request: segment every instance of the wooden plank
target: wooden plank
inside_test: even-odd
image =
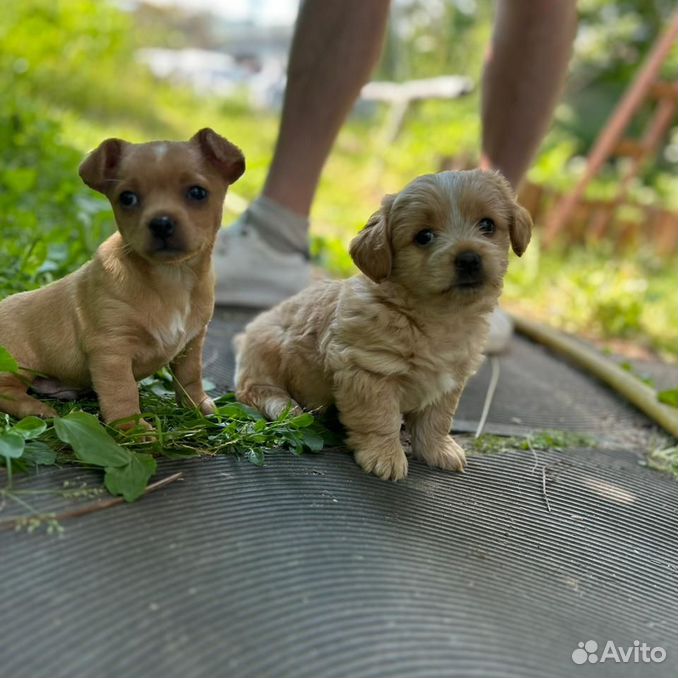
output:
[[[552,212],[545,233],[545,245],[551,242],[567,224],[577,204],[583,197],[588,184],[599,172],[612,153],[639,108],[647,98],[650,89],[655,82],[663,64],[674,45],[678,32],[678,14],[673,17],[669,27],[656,43],[634,81],[606,124],[589,155],[585,172],[575,188],[563,198]]]

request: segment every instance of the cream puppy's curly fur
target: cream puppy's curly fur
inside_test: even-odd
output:
[[[412,456],[441,469],[462,470],[465,464],[464,450],[449,435],[453,416],[466,381],[480,366],[491,314],[500,295],[508,260],[509,245],[521,256],[530,241],[532,221],[528,212],[517,203],[512,188],[499,173],[478,170],[421,175],[398,194],[385,196],[381,206],[350,246],[351,256],[363,274],[344,281],[325,281],[310,287],[254,319],[236,339],[236,394],[239,399],[273,419],[289,406],[321,410],[335,403],[358,465],[385,480],[405,478],[409,465],[399,437],[403,416],[412,441]]]

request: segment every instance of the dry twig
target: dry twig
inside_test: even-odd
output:
[[[58,522],[67,519],[78,517],[109,508],[126,502],[122,497],[113,497],[111,498],[92,502],[78,508],[58,514],[54,516],[49,516],[51,520]],[[147,486],[145,491],[144,496],[168,485],[182,478],[182,472],[178,472],[153,483]],[[26,519],[25,515],[0,522],[0,530],[13,529],[22,521]]]

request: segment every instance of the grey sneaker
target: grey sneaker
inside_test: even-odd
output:
[[[493,355],[502,353],[506,351],[514,330],[513,322],[507,314],[497,307],[493,312],[490,321],[490,330],[487,342],[484,351],[485,355]]]
[[[214,255],[214,265],[216,280],[216,301],[217,305],[257,308],[269,308],[302,290],[309,284],[311,277],[311,264],[302,253],[290,253],[277,251],[261,238],[255,229],[248,227],[240,220],[228,229],[221,229],[217,239]]]

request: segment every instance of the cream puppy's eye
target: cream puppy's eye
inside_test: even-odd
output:
[[[204,188],[200,186],[196,185],[189,188],[187,192],[188,198],[195,201],[202,201],[206,199],[208,195],[208,191]]]
[[[495,231],[496,227],[494,221],[488,218],[482,218],[478,223],[479,230],[485,235],[492,235]]]
[[[421,246],[425,246],[431,244],[435,238],[435,235],[431,229],[425,229],[420,231],[415,235],[414,240],[415,243]]]
[[[135,193],[131,191],[123,191],[118,198],[121,205],[128,208],[134,207],[138,205],[140,201],[139,196]]]

